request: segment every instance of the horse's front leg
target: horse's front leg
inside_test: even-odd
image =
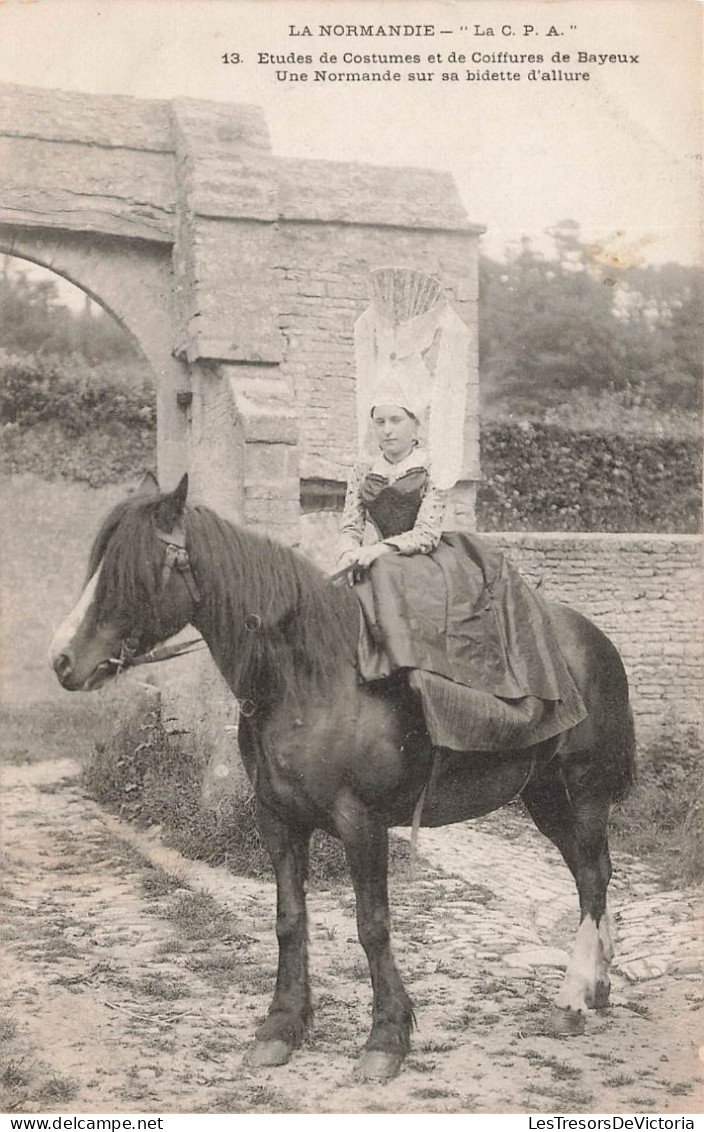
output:
[[[344,845],[356,894],[358,936],[368,958],[373,990],[373,1016],[372,1029],[357,1067],[358,1076],[370,1080],[386,1080],[396,1075],[410,1046],[410,1035],[414,1022],[412,1004],[396,968],[391,951],[387,879],[388,861],[388,833],[385,826],[355,799],[347,797],[338,808],[336,824]]]
[[[277,913],[276,928],[279,950],[279,959],[275,993],[266,1019],[257,1030],[255,1043],[249,1055],[249,1063],[254,1066],[283,1065],[303,1040],[312,1014],[308,976],[307,935],[307,919],[304,888],[307,877],[310,831],[296,828],[284,823],[260,805],[257,818],[259,830],[274,867],[277,885]]]

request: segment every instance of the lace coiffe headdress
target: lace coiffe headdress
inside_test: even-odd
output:
[[[371,273],[371,304],[355,323],[356,387],[359,446],[362,453],[369,450],[371,411],[376,404],[400,405],[415,415],[421,424],[421,439],[427,446],[434,482],[441,488],[451,488],[463,474],[464,424],[470,356],[470,331],[448,304],[439,280],[418,271],[405,268],[382,268]]]

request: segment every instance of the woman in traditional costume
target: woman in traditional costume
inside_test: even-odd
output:
[[[372,407],[371,420],[380,450],[376,458],[355,465],[348,483],[344,513],[339,535],[339,569],[362,570],[383,554],[395,551],[402,554],[427,553],[438,545],[443,530],[447,508],[447,493],[433,483],[426,451],[418,446],[419,421],[414,411],[405,405],[386,403]],[[381,541],[362,546],[367,518],[371,520]],[[392,395],[388,389],[381,396]]]
[[[576,725],[587,713],[558,645],[546,601],[525,583],[505,557],[478,536],[445,530],[451,509],[450,490],[461,475],[466,387],[467,329],[445,302],[438,285],[426,290],[421,310],[408,313],[408,296],[403,296],[401,317],[388,305],[395,278],[388,271],[382,281],[387,291],[356,324],[358,425],[364,453],[350,473],[340,531],[338,567],[355,586],[362,607],[364,627],[359,648],[360,676],[365,680],[387,679],[403,671],[421,698],[428,730],[435,746],[461,750],[523,749]],[[369,522],[377,541],[364,542]],[[409,272],[396,272],[407,287]]]

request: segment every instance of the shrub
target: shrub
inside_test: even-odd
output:
[[[484,480],[478,493],[478,521],[480,530],[664,531],[693,533],[699,531],[701,519],[701,447],[698,438],[574,431],[563,426],[541,422],[490,422],[482,428],[481,447]]]
[[[640,755],[637,782],[629,798],[615,809],[612,816],[612,826],[616,842],[623,849],[641,857],[649,857],[661,867],[665,879],[671,882],[699,883],[704,879],[704,763],[701,744],[696,729],[690,729],[683,740],[672,736],[682,734],[664,723],[659,735],[644,747]]]
[[[201,800],[201,784],[209,755],[190,733],[171,734],[164,729],[159,701],[154,699],[147,702],[139,700],[122,717],[107,740],[97,743],[85,766],[84,777],[87,787],[97,800],[126,819],[144,826],[161,825],[165,841],[186,855],[213,864],[224,864],[237,874],[259,877],[273,875],[268,854],[257,830],[254,796],[227,795],[216,807],[204,807]],[[348,877],[344,852],[340,842],[318,831],[314,836],[311,849],[311,880],[318,885],[340,882]]]
[[[32,473],[46,479],[61,477],[96,487],[134,477],[155,468],[156,410],[153,390],[147,385],[137,389],[115,379],[115,366],[90,367],[80,355],[62,359],[27,356],[0,358],[0,424],[3,442],[0,469],[7,474]]]
[[[81,355],[59,358],[26,355],[6,357],[0,366],[0,424],[11,424],[23,429],[50,422],[61,427],[69,436],[80,437],[96,427],[119,424],[153,433],[156,426],[156,412],[154,396],[148,385],[136,390],[106,378],[98,367],[90,366]]]

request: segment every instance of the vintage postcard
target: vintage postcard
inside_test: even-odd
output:
[[[701,550],[702,214],[702,5],[692,0],[7,0],[0,4],[0,492],[4,516],[0,688],[3,704],[2,822],[4,957],[0,979],[0,1084],[8,1129],[29,1115],[114,1115],[116,1127],[173,1129],[228,1114],[461,1114],[467,1119],[604,1113],[604,1127],[692,1128],[702,1102],[701,933],[692,893],[702,878],[701,712],[704,653]]]

